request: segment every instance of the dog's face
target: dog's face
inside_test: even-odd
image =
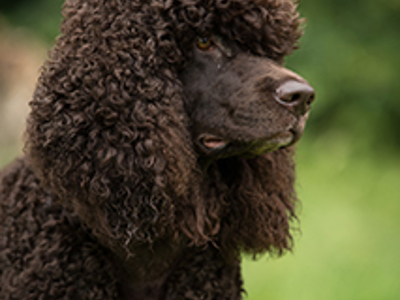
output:
[[[192,132],[197,148],[202,155],[214,158],[222,158],[236,155],[245,156],[261,155],[293,144],[299,139],[303,131],[310,107],[314,99],[314,90],[303,78],[270,59],[241,51],[234,43],[219,36],[199,37],[195,45],[192,58],[181,75],[183,85],[185,93],[185,105],[191,121]]]

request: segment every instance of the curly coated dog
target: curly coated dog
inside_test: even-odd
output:
[[[145,299],[149,300],[174,299],[240,299],[243,290],[240,269],[240,253],[260,254],[267,252],[279,255],[292,248],[291,221],[296,218],[294,182],[293,145],[301,136],[315,92],[303,78],[281,66],[285,57],[297,47],[301,23],[295,5],[289,0],[67,0],[63,9],[62,33],[42,70],[31,105],[26,134],[26,155],[1,172],[0,181],[0,300],[59,299]]]

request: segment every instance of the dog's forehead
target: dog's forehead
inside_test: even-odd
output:
[[[183,21],[194,35],[214,34],[216,33],[236,42],[243,48],[255,54],[269,57],[278,61],[280,61],[287,55],[297,48],[297,41],[302,34],[299,28],[301,21],[296,11],[296,7],[291,0],[216,0],[206,1],[202,0],[196,1],[180,0],[180,7],[172,12],[177,28],[184,30],[182,26]],[[186,31],[183,35],[187,35]]]

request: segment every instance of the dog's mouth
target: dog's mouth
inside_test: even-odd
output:
[[[217,158],[223,158],[233,156],[241,156],[250,157],[262,155],[276,150],[282,148],[290,146],[297,142],[301,135],[301,132],[293,129],[286,131],[277,133],[267,137],[258,139],[251,141],[236,141],[227,139],[211,134],[201,134],[197,140],[198,144],[205,155]]]
[[[201,136],[200,136],[199,140],[201,145],[206,149],[210,151],[216,150],[220,150],[226,148],[230,143],[230,141],[219,137],[214,135],[209,134],[205,134]]]

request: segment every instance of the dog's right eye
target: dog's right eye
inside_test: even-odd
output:
[[[197,46],[200,50],[205,51],[210,50],[212,48],[213,44],[211,39],[207,37],[198,37],[197,42]]]

